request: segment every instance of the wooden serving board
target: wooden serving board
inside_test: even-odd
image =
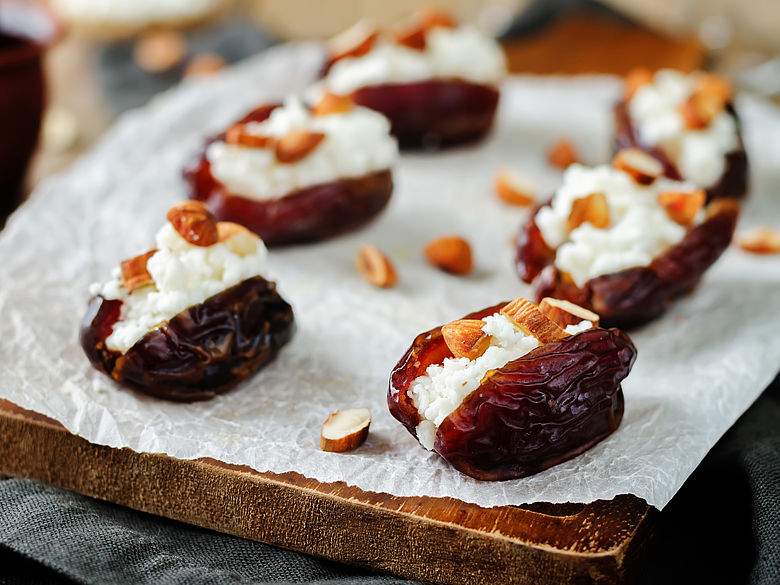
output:
[[[149,513],[294,550],[433,583],[476,584],[630,583],[640,564],[660,512],[633,495],[620,495],[610,501],[597,501],[587,504],[545,504],[485,508],[452,498],[402,497],[360,490],[342,483],[321,483],[294,473],[262,473],[210,459],[180,460],[161,454],[139,453],[127,448],[116,449],[91,443],[68,432],[60,423],[0,399],[0,474],[28,478]]]

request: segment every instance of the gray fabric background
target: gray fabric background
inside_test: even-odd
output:
[[[129,510],[24,479],[0,480],[0,583],[27,585],[42,583],[63,584],[143,583],[156,584],[252,584],[256,583],[385,584],[412,582],[358,569]],[[638,582],[642,585],[687,583],[780,585],[780,377],[714,448],[662,514],[662,524],[654,548]]]

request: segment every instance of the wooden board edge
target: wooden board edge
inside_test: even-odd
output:
[[[543,513],[518,507],[484,508],[449,498],[403,498],[359,490],[341,483],[323,484],[296,474],[270,474],[208,460],[178,460],[162,454],[150,454],[92,444],[66,431],[58,422],[0,400],[0,473],[37,479],[45,483],[157,515],[355,565],[386,571],[405,577],[438,583],[493,583],[625,582],[637,571],[659,512],[634,496],[619,496],[615,500],[590,503],[574,514],[555,516],[555,505]],[[577,538],[592,538],[584,528],[605,520],[623,522],[609,547],[583,549]],[[522,530],[507,530],[507,526],[542,527],[522,537]],[[561,531],[556,542],[550,531]]]

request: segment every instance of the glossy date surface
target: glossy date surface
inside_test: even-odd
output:
[[[105,348],[105,341],[120,316],[122,301],[108,300],[98,296],[92,299],[82,323],[80,335],[81,344],[92,365],[122,384],[156,397],[179,401],[206,400],[235,386],[275,357],[282,346],[290,340],[294,329],[292,308],[277,292],[274,284],[258,276],[246,280],[176,315],[162,326],[149,332],[124,354]]]
[[[747,155],[740,135],[739,140],[739,147],[726,155],[725,169],[720,179],[713,185],[709,186],[706,190],[708,202],[720,198],[741,198],[747,193],[748,170]],[[615,152],[625,148],[635,147],[645,151],[662,163],[665,176],[675,180],[684,180],[676,166],[662,150],[644,145],[640,140],[638,132],[630,117],[627,103],[624,101],[617,104],[614,110],[616,129],[614,144]],[[726,110],[735,120],[739,137],[739,119],[732,105],[728,104]]]
[[[661,315],[675,299],[694,288],[704,273],[720,256],[730,243],[736,224],[739,207],[732,199],[721,199],[708,205],[708,218],[688,232],[683,240],[653,260],[649,266],[632,268],[593,278],[580,287],[554,266],[555,251],[547,246],[535,221],[535,213],[528,219],[518,238],[516,265],[519,275],[524,281],[535,285],[537,302],[546,297],[565,299],[600,314],[602,324],[626,329],[640,325]]]
[[[398,140],[401,148],[431,148],[473,142],[483,137],[492,126],[499,98],[499,91],[491,86],[452,80],[429,80],[427,81],[369,86],[357,90],[351,95],[354,103],[380,112],[390,120],[392,133]]]
[[[433,449],[460,471],[480,480],[505,480],[531,475],[575,456],[597,443],[616,429],[622,418],[624,402],[620,383],[628,374],[636,358],[636,350],[629,338],[618,330],[592,329],[557,342],[544,345],[488,374],[479,386],[439,425]],[[443,339],[439,327],[418,336],[391,374],[388,396],[389,411],[415,436],[420,417],[408,392],[412,383],[430,365],[452,356]],[[480,318],[495,313],[504,303],[469,315],[465,319]]]

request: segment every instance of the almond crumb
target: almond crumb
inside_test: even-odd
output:
[[[706,198],[706,194],[704,190],[697,190],[693,192],[666,192],[658,194],[658,201],[665,209],[669,217],[678,224],[684,226],[690,225],[704,205]]]
[[[283,164],[292,164],[298,162],[310,154],[322,141],[325,137],[325,134],[317,132],[312,132],[304,130],[294,130],[277,140],[275,147],[275,153],[277,161]]]
[[[770,227],[760,226],[738,233],[735,238],[736,244],[745,251],[755,254],[780,254],[780,232]]]
[[[248,148],[267,148],[273,145],[274,141],[272,137],[252,134],[248,133],[245,128],[244,124],[235,124],[228,129],[225,135],[225,144],[244,146]]]
[[[504,168],[500,168],[495,176],[494,187],[497,196],[503,201],[511,205],[524,206],[529,206],[534,204],[537,199],[537,191],[536,187],[530,179],[520,172],[514,169]]]
[[[572,142],[568,140],[562,139],[555,142],[548,151],[547,155],[549,163],[553,166],[564,170],[572,164],[580,162],[580,159]]]
[[[154,249],[145,253],[121,262],[120,267],[121,272],[122,286],[130,291],[132,291],[142,286],[152,282],[152,277],[147,269],[147,262],[149,258],[155,254],[158,250]]]
[[[628,148],[619,151],[615,156],[612,163],[614,168],[625,172],[631,176],[637,183],[644,185],[648,185],[654,182],[654,180],[663,174],[663,165],[656,159],[647,153],[637,148]]]
[[[576,199],[572,202],[571,210],[567,220],[567,230],[570,232],[586,222],[588,222],[596,228],[603,229],[609,225],[610,218],[609,209],[606,198],[603,193],[592,193],[584,197]]]
[[[460,275],[464,275],[470,272],[472,268],[472,253],[470,245],[466,240],[458,236],[443,236],[430,241],[425,248],[425,254],[427,259],[433,266],[450,273]]]
[[[354,107],[352,99],[348,96],[341,96],[329,92],[324,94],[318,103],[312,107],[311,112],[314,115],[325,115],[350,112]]]
[[[444,340],[450,350],[456,358],[466,357],[470,360],[473,360],[484,354],[490,344],[490,336],[482,330],[485,324],[483,320],[469,319],[462,319],[451,322],[445,325],[440,329]]]

